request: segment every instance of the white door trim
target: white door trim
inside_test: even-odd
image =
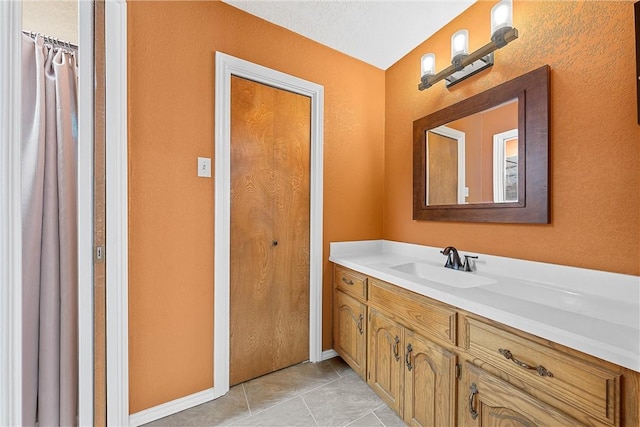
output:
[[[105,74],[106,100],[105,113],[106,127],[106,249],[105,253],[106,265],[106,316],[107,412],[107,425],[129,425],[128,332],[128,167],[127,134],[127,8],[126,0],[105,0]]]
[[[22,425],[22,284],[21,257],[22,251],[21,188],[21,67],[22,60],[21,49],[22,4],[18,2],[0,2],[0,202],[2,207],[0,211],[0,317],[0,406],[0,425]]]
[[[94,420],[94,391],[93,387],[94,359],[93,345],[94,341],[93,314],[94,290],[93,248],[94,226],[93,221],[94,147],[94,50],[93,1],[78,1],[78,41],[79,48],[78,63],[79,67],[78,88],[78,137],[77,158],[78,254],[78,393],[78,425],[92,425]]]
[[[230,118],[231,74],[309,97],[311,101],[311,147],[310,218],[310,280],[309,355],[310,361],[315,362],[322,360],[322,237],[323,201],[323,122],[324,90],[323,86],[216,51],[215,92],[215,173],[214,302],[214,393],[216,397],[223,395],[229,390],[229,316],[230,236]]]
[[[519,200],[505,200],[506,168],[506,145],[507,141],[518,138],[518,128],[499,133],[493,135],[493,194],[495,203],[506,202],[516,202]]]

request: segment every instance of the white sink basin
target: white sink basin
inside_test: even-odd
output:
[[[390,267],[394,270],[423,279],[439,283],[445,285],[458,288],[469,288],[488,285],[498,283],[493,279],[478,275],[472,272],[457,271],[440,266],[416,262],[413,262]]]

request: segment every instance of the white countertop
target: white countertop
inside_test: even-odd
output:
[[[460,255],[478,255],[473,273],[446,269],[445,274],[473,275],[477,277],[460,276],[461,280],[476,279],[491,283],[467,288],[454,287],[400,271],[394,267],[415,262],[423,264],[427,267],[442,268],[446,259],[439,248],[383,240],[330,243],[330,261],[428,297],[552,341],[633,370],[640,373],[640,277],[466,252],[458,247]]]

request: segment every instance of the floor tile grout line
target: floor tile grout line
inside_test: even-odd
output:
[[[306,401],[303,396],[304,395],[300,395],[300,397],[303,403],[307,409],[313,420],[316,426],[318,427],[320,426],[313,413],[309,407]]]
[[[273,405],[260,410],[253,413],[252,414],[251,416],[256,416],[261,414],[267,411],[290,402],[294,400],[299,398],[304,401],[302,397],[302,395],[297,395],[281,401]],[[311,413],[312,417],[314,416]]]
[[[373,411],[371,412],[374,416],[382,425],[386,427],[385,423],[380,419],[375,412],[375,411],[379,409],[383,406],[387,406],[385,405],[381,405],[381,406],[377,408]]]
[[[251,408],[249,402],[245,387],[244,384],[246,383],[242,383],[242,388],[245,399],[246,404],[249,411],[249,416],[253,415],[252,414]]]
[[[366,413],[361,416],[358,418],[349,422],[349,423],[344,426],[345,427],[347,427],[367,416],[371,414],[375,415],[372,410],[371,412]]]
[[[332,363],[329,362],[330,358],[327,362],[329,365],[333,370],[339,377],[342,377],[341,373],[334,367]]]
[[[299,394],[300,397],[302,397],[307,394],[309,393],[317,390],[328,385],[333,384],[333,383],[345,378],[346,377],[342,377],[338,376],[338,378],[335,378],[335,379],[323,384],[311,389],[305,391]]]
[[[383,408],[387,408],[389,406],[384,402],[382,403],[372,411],[376,411]]]

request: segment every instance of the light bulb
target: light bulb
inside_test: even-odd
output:
[[[451,39],[451,56],[452,60],[459,55],[468,54],[468,31],[464,29],[458,31],[454,33]]]
[[[435,75],[435,53],[429,53],[422,56],[421,61],[421,76],[430,75]]]
[[[513,7],[512,0],[501,0],[492,8],[491,13],[491,32],[492,36],[499,30],[503,28],[509,28],[513,26]]]

